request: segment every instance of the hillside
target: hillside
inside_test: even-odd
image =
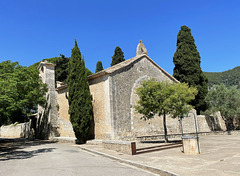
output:
[[[222,72],[204,72],[208,79],[208,86],[210,86],[210,87],[214,85],[223,83],[224,84],[228,86],[237,85],[239,85],[240,81],[240,66],[239,66],[230,70]]]

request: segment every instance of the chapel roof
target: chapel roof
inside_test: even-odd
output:
[[[142,54],[140,55],[136,55],[136,56],[132,58],[115,65],[106,69],[96,73],[88,76],[87,79],[90,80],[103,76],[109,74],[113,73],[128,66],[134,62],[138,60],[140,60],[144,57],[146,58],[154,65],[159,69],[167,76],[171,79],[176,82],[180,82],[177,80],[171,75],[163,69],[157,64],[146,54]]]
[[[41,61],[38,67],[39,70],[42,66],[46,65],[50,66],[55,67],[56,65],[47,61],[43,61],[42,63]]]

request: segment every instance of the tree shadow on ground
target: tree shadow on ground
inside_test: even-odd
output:
[[[45,144],[56,143],[52,141],[30,140],[24,139],[18,138],[20,139],[0,139],[0,161],[5,161],[15,159],[26,159],[31,158],[38,155],[38,154],[43,153],[52,152],[52,151],[57,148],[47,148],[44,146],[40,149],[28,151],[23,149],[25,149],[28,148],[32,146],[47,145]]]
[[[165,150],[169,149],[182,147],[182,141],[180,140],[171,140],[173,141],[168,141],[168,143],[166,143],[163,141],[144,141],[140,143],[149,143],[147,144],[153,143],[155,144],[158,143],[162,145],[158,145],[141,148],[137,148],[136,150],[136,154],[141,154],[145,153],[154,152],[158,151]]]
[[[141,141],[141,143],[167,143],[163,140],[148,140],[146,141]],[[169,140],[168,143],[180,143],[183,141],[181,140]]]

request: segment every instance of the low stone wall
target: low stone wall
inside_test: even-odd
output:
[[[208,124],[210,130],[213,131],[225,131],[227,130],[225,122],[222,117],[220,112],[216,112],[215,114],[209,116],[205,116],[207,124]]]
[[[135,142],[123,141],[103,141],[103,145],[105,149],[116,150],[114,151],[120,152],[125,154],[134,155],[136,154],[136,144]]]
[[[31,127],[30,122],[23,123],[19,123],[18,125],[17,121],[15,124],[13,124],[6,126],[1,126],[0,129],[0,137],[5,138],[32,138],[33,136],[33,132],[31,131]]]

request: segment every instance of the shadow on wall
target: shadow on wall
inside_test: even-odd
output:
[[[227,131],[238,130],[240,129],[240,117],[234,117],[226,119],[225,118],[226,128],[227,126]]]
[[[206,116],[206,120],[209,127],[211,131],[223,131],[223,129],[221,128],[219,120],[217,116]]]
[[[235,117],[234,119],[233,117],[233,122],[234,130],[240,130],[240,117]]]
[[[49,126],[48,117],[51,107],[51,105],[47,105],[49,104],[47,102],[44,108],[44,110],[41,114],[40,112],[37,120],[37,124],[36,133],[35,137],[39,139],[48,139],[50,134]]]
[[[23,123],[19,123],[17,122],[13,124],[5,126],[4,125],[0,127],[0,137],[5,138],[34,138],[34,131],[31,127],[31,125],[32,121],[30,120],[29,122]]]
[[[235,117],[226,119],[221,116],[220,112],[218,112],[213,115],[207,116],[206,115],[206,120],[209,127],[211,131],[224,131],[239,130],[240,128],[240,119],[239,117]]]
[[[44,109],[42,106],[42,112],[39,112],[37,122],[36,133],[35,138],[40,139],[49,139],[49,138],[51,134],[56,137],[60,135],[57,128],[51,126],[51,117],[50,115],[52,108],[50,101],[50,97],[48,93],[47,98],[47,104],[46,102]]]
[[[60,135],[56,128],[52,128],[50,122],[50,112],[52,108],[51,103],[49,103],[49,95],[48,93],[47,100],[47,104],[46,102],[45,107],[42,108],[42,112],[39,112],[38,119],[37,118],[36,133],[35,138],[40,139],[49,139],[50,135],[50,133],[53,133],[55,137],[56,136],[60,136]]]
[[[95,133],[94,128],[95,130],[95,124],[94,117],[92,117],[91,125],[89,133],[89,139],[94,139],[95,137]]]

